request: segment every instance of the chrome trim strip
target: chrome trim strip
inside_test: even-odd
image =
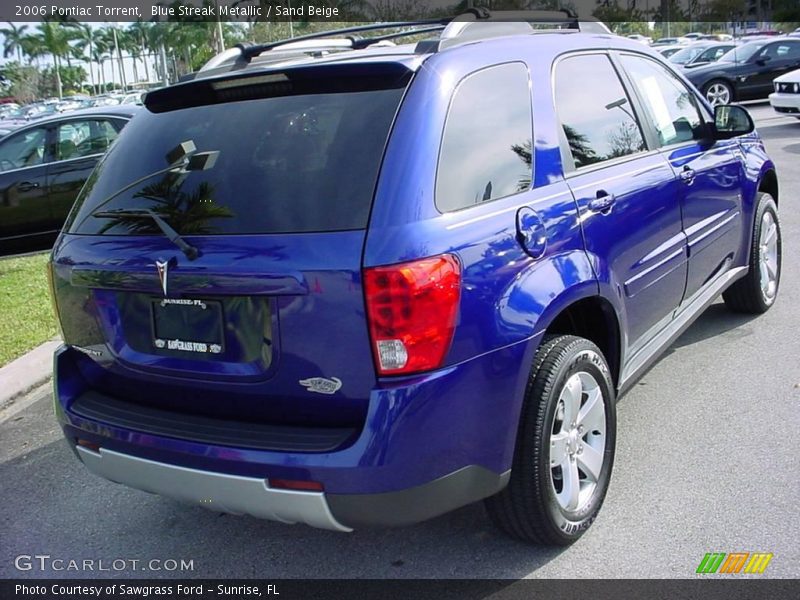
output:
[[[80,160],[85,160],[94,158],[99,160],[105,153],[101,152],[89,155],[60,160],[55,160],[48,162],[43,162],[38,164],[15,168],[4,171],[0,171],[0,174],[4,175],[36,168],[50,168]]]
[[[78,157],[74,157],[66,159],[56,160],[46,164],[51,167],[69,163],[81,160],[85,160],[93,158],[99,159],[101,157],[106,153],[104,152],[100,152],[92,154]]]
[[[693,238],[690,238],[688,242],[690,250],[700,242],[732,221],[739,215],[739,211],[737,209],[735,212],[712,226],[713,227],[708,227]],[[709,220],[709,219],[697,224],[701,226],[706,226]],[[691,228],[693,233],[699,228],[695,226]],[[687,229],[687,235],[690,233]],[[726,213],[722,213],[723,217]]]
[[[678,313],[671,323],[638,350],[625,364],[619,379],[619,393],[621,394],[631,386],[633,382],[649,368],[663,350],[673,343],[712,302],[732,283],[747,273],[748,267],[738,267],[726,271],[710,284],[694,300]]]
[[[656,170],[665,165],[658,164],[651,164],[646,166],[635,169],[599,180],[590,182],[586,184],[578,186],[570,186],[574,193],[591,188],[598,188],[598,187],[616,180],[631,178],[651,170]],[[564,177],[568,180],[585,174],[590,171],[581,170],[593,166],[593,165],[577,169]],[[631,160],[644,158],[658,154],[654,151],[631,155],[622,158],[627,158]],[[601,163],[604,167],[609,165],[608,160]]]
[[[339,523],[331,513],[324,492],[308,492],[268,488],[266,479],[239,476],[182,467],[136,457],[101,448],[98,453],[81,446],[76,446],[77,453],[89,471],[108,480],[145,491],[200,505],[208,509],[235,514],[247,514],[260,518],[291,524],[300,522],[319,528],[348,532],[353,530]]]
[[[656,283],[682,265],[687,261],[687,255],[684,247],[680,247],[673,252],[657,262],[641,271],[624,283],[625,290],[628,297],[633,297],[651,285]],[[684,259],[662,274],[648,284],[639,288],[636,284],[644,277],[667,264],[680,255],[684,255]]]

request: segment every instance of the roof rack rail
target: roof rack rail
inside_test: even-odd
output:
[[[581,21],[577,14],[569,9],[546,11],[491,11],[486,8],[470,8],[458,16],[439,19],[375,23],[309,34],[273,42],[259,44],[241,43],[209,60],[197,73],[202,73],[227,65],[233,68],[242,68],[248,65],[254,57],[266,52],[285,51],[313,52],[325,49],[362,49],[379,42],[442,30],[438,40],[425,40],[417,44],[416,52],[430,53],[455,45],[489,38],[531,33],[535,30],[532,24],[545,25],[560,29],[598,33],[611,33],[604,24],[594,19]],[[359,38],[352,34],[389,29],[405,29],[401,31],[368,38]],[[342,39],[330,40],[330,44],[320,43],[326,38],[338,38]]]
[[[547,31],[583,32],[609,34],[610,30],[601,22],[595,19],[583,20],[572,9],[564,8],[559,10],[499,11],[491,11],[485,8],[472,8],[450,21],[438,40],[425,40],[417,44],[417,52],[431,53],[457,45],[479,40],[514,35],[523,35],[533,33],[538,29],[534,25],[548,27]]]
[[[294,50],[302,49],[301,42],[309,42],[321,39],[387,29],[412,28],[425,28],[419,31],[413,30],[391,34],[369,39],[359,39],[351,36],[352,47],[363,48],[379,41],[394,39],[400,37],[425,33],[443,28],[451,21],[447,19],[387,22],[368,24],[309,34],[272,42],[260,44],[241,43],[209,60],[199,71],[202,72],[217,68],[229,63],[245,66],[255,57],[265,52],[277,50],[289,45]],[[311,44],[309,49],[319,49],[319,45]],[[331,47],[341,47],[336,44]]]

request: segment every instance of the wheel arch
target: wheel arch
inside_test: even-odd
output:
[[[588,339],[598,346],[607,360],[615,387],[618,385],[621,368],[621,357],[622,337],[619,318],[613,305],[609,300],[598,294],[593,294],[576,299],[554,311],[542,326],[546,335],[571,334]]]
[[[769,193],[775,202],[775,204],[779,206],[779,189],[777,175],[774,168],[769,167],[764,170],[759,179],[757,188],[759,192]]]

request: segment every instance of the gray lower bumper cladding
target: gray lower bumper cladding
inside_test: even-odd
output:
[[[324,493],[272,489],[267,486],[267,480],[192,469],[153,461],[100,448],[99,453],[77,445],[77,453],[89,471],[111,481],[179,500],[198,504],[208,509],[235,514],[246,514],[256,517],[286,523],[304,523],[314,527],[347,532],[352,530],[338,522],[331,513]]]

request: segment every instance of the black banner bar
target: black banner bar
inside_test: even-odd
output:
[[[43,600],[99,600],[168,598],[172,600],[251,600],[255,598],[277,598],[281,600],[310,600],[334,598],[351,598],[361,600],[453,599],[466,600],[489,598],[496,600],[522,600],[572,598],[590,598],[594,600],[646,599],[759,600],[780,600],[798,597],[798,583],[794,580],[771,580],[746,577],[714,578],[699,575],[697,579],[673,580],[447,580],[139,580],[0,580],[0,597],[4,600],[30,599]]]
[[[310,0],[129,0],[4,0],[0,5],[0,21],[39,22],[43,20],[72,20],[80,22],[125,22],[146,21],[195,22],[360,22],[391,21],[452,16],[463,12],[471,7],[487,7],[508,11],[531,10],[555,10],[566,7],[582,18],[596,18],[607,23],[656,22],[736,22],[741,23],[800,22],[800,2],[795,0],[620,0]]]

